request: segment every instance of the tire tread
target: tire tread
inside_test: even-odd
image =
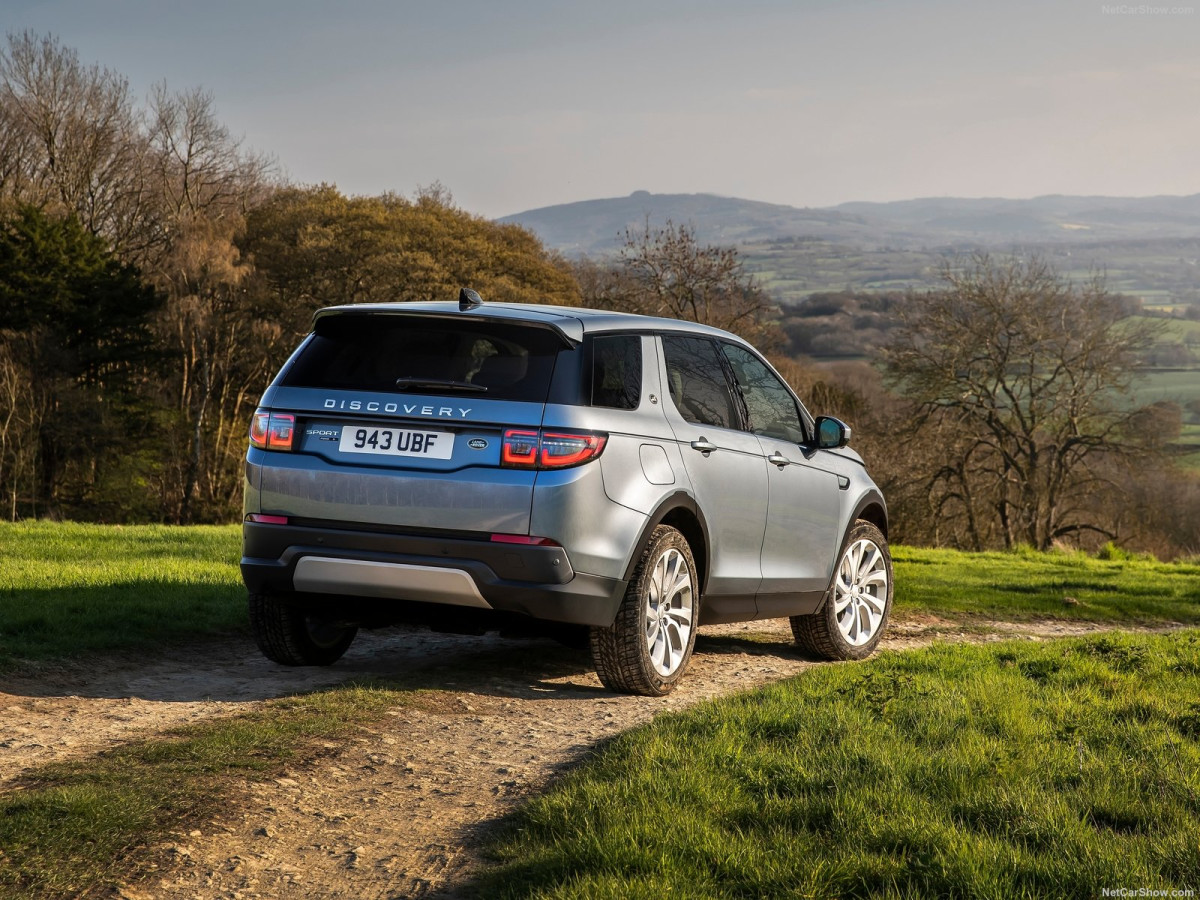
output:
[[[266,592],[251,592],[248,599],[251,628],[258,647],[267,658],[281,665],[294,666],[329,665],[341,657],[352,641],[358,629],[348,629],[348,636],[333,647],[321,647],[313,643],[308,636],[305,615],[290,602],[290,595]]]
[[[888,596],[885,605],[885,614],[878,631],[871,641],[860,647],[850,646],[842,637],[832,611],[834,592],[832,586],[819,612],[807,615],[790,616],[791,629],[797,646],[802,650],[819,658],[834,661],[857,660],[865,658],[874,651],[886,629],[890,615],[894,586],[894,579],[889,561]],[[887,541],[876,525],[860,518],[854,522],[847,535],[846,545],[860,537],[866,537],[873,541],[890,560],[890,552]],[[840,554],[836,565],[840,566],[842,558]]]
[[[675,675],[664,681],[646,667],[644,641],[641,624],[641,585],[647,569],[653,566],[662,542],[671,535],[683,536],[671,526],[659,525],[653,530],[637,564],[614,622],[610,627],[592,627],[590,634],[590,646],[593,663],[603,685],[612,691],[647,696],[663,696],[671,691],[690,661],[690,651]],[[694,561],[687,543],[683,539],[681,548],[693,573],[693,590],[694,596],[692,642],[699,619],[698,587]]]

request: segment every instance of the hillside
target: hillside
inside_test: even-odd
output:
[[[854,202],[831,208],[803,208],[707,194],[656,194],[638,190],[627,197],[590,200],[534,209],[504,217],[499,222],[520,224],[536,232],[548,245],[570,254],[602,254],[614,250],[626,228],[639,228],[648,220],[657,227],[667,220],[693,225],[701,241],[726,244],[758,243],[803,238],[850,244],[863,249],[897,248],[916,249],[978,244],[1004,246],[1034,242],[1062,243],[1135,241],[1200,237],[1200,195],[1129,198],[1052,195],[1020,200],[989,198],[928,198],[884,203]]]
[[[498,221],[525,225],[552,247],[569,255],[601,256],[618,250],[625,230],[660,226],[668,220],[693,226],[700,242],[737,246],[748,268],[781,303],[797,303],[813,293],[834,290],[902,290],[934,286],[938,264],[949,256],[982,247],[998,252],[1038,253],[1048,258],[1063,275],[1080,280],[1102,271],[1112,289],[1140,297],[1149,307],[1174,308],[1200,303],[1200,196],[1125,198],[1051,195],[1026,200],[931,198],[883,203],[856,202],[825,209],[802,208],[706,194],[655,194],[639,190],[626,197],[583,201],[526,211]]]
[[[602,254],[616,249],[626,229],[640,229],[649,219],[650,225],[660,227],[668,220],[692,225],[702,240],[708,243],[734,244],[775,239],[782,236],[813,235],[828,239],[870,243],[877,242],[889,226],[869,221],[854,213],[831,210],[803,209],[790,206],[704,194],[654,194],[644,191],[637,191],[626,197],[583,201],[535,209],[502,218],[498,222],[520,224],[532,230],[550,246],[570,254]]]

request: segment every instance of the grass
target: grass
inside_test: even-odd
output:
[[[1134,383],[1130,394],[1131,402],[1140,406],[1162,401],[1170,401],[1178,403],[1182,406],[1192,400],[1200,398],[1200,367],[1190,368],[1146,369]]]
[[[1118,550],[1108,552],[1112,559],[1098,559],[1081,553],[1032,551],[969,553],[951,550],[902,547],[893,547],[896,586],[895,607],[898,613],[924,613],[960,619],[1024,620],[1047,617],[1112,624],[1150,624],[1161,622],[1200,624],[1200,562],[1161,563],[1150,558],[1130,557]],[[1079,601],[1077,605],[1064,605],[1066,596]]]
[[[407,694],[377,685],[353,685],[271,702],[256,712],[172,731],[163,739],[130,745],[89,759],[47,767],[23,780],[21,788],[0,794],[0,900],[32,900],[55,897],[111,896],[107,890],[117,883],[148,874],[156,843],[212,819],[227,801],[234,781],[275,777],[285,766],[316,755],[315,740],[347,735],[405,701]]]
[[[0,526],[0,673],[26,663],[168,647],[206,636],[246,629],[244,592],[238,571],[239,535],[237,527],[108,526],[35,522]],[[1131,559],[1096,560],[1080,554],[1027,552],[970,554],[954,551],[896,547],[898,613],[929,613],[961,620],[975,618],[1024,619],[1049,616],[1084,621],[1117,623],[1200,622],[1200,566]],[[1079,599],[1078,606],[1063,606],[1064,595]]]
[[[47,660],[158,647],[245,627],[245,596],[237,566],[239,555],[238,527],[105,526],[67,523],[33,522],[0,525],[0,672],[21,660]]]
[[[1097,897],[1105,889],[1200,887],[1200,632],[1167,636],[1110,636],[1038,644],[946,645],[880,656],[864,663],[824,667],[765,689],[714,701],[620,736],[514,816],[490,848],[500,865],[473,885],[482,896],[518,898],[801,897]]]
[[[1200,637],[1106,637],[1086,642],[993,648],[945,647],[816,671],[797,681],[722,702],[620,738],[549,796],[534,802],[499,851],[508,862],[482,889],[518,896],[760,895],[961,894],[1078,893],[1114,876],[1116,854],[1127,854],[1139,884],[1177,883],[1197,866],[1195,775],[1200,715]],[[101,895],[112,886],[166,862],[156,844],[218,814],[244,780],[266,778],[322,752],[315,741],[349,734],[397,704],[421,702],[422,692],[377,685],[353,686],[268,703],[255,713],[200,724],[86,760],[44,768],[0,796],[0,899]],[[115,527],[33,523],[0,526],[0,664],[142,648],[245,627],[236,528]],[[1200,622],[1200,566],[1135,559],[1113,550],[1107,560],[1066,553],[967,553],[897,547],[897,614],[930,613],[964,622],[1053,616],[1106,623]],[[1073,875],[1064,859],[1083,859]]]

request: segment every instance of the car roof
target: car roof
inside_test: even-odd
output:
[[[468,319],[472,318],[534,323],[554,328],[572,341],[581,341],[585,333],[624,331],[652,332],[667,331],[701,334],[744,342],[735,335],[718,328],[684,320],[597,309],[535,304],[507,303],[488,303],[465,309],[453,302],[397,302],[393,303],[366,303],[329,307],[316,311],[314,322],[326,316],[350,313],[373,314],[427,315],[441,318]]]

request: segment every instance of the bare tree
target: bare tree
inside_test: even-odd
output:
[[[1151,330],[1129,318],[1120,298],[1109,293],[1099,278],[1079,286],[1061,279],[1043,260],[996,259],[976,254],[963,269],[947,265],[940,272],[947,289],[911,298],[899,309],[900,323],[883,350],[883,364],[891,385],[914,405],[913,427],[903,439],[935,443],[937,464],[922,475],[932,514],[960,517],[975,548],[994,543],[993,534],[1008,548],[1023,542],[1044,550],[1058,540],[1091,532],[1113,537],[1089,496],[1095,491],[1116,489],[1099,463],[1105,458],[1149,449],[1136,428],[1137,418],[1124,397],[1137,373],[1138,357],[1152,342]]]
[[[272,165],[267,158],[246,151],[216,116],[211,95],[199,89],[172,94],[162,82],[151,91],[148,115],[148,142],[161,231],[146,267],[153,281],[166,293],[167,303],[159,321],[158,334],[178,359],[177,376],[167,388],[189,434],[188,449],[171,468],[176,472],[174,517],[183,522],[193,518],[197,504],[211,510],[226,507],[241,485],[227,476],[237,470],[229,457],[233,445],[240,454],[241,422],[248,419],[255,389],[269,377],[266,367],[272,358],[270,326],[257,320],[248,307],[246,284],[253,271],[234,243],[244,228],[246,210],[267,192]]]
[[[626,230],[616,268],[608,268],[586,260],[575,267],[586,301],[589,305],[618,310],[690,320],[735,332],[762,345],[777,343],[776,307],[746,270],[736,248],[699,244],[693,228],[668,221],[663,229],[651,229],[648,220],[643,230]]]
[[[106,237],[119,252],[140,247],[147,203],[145,160],[147,147],[139,128],[125,79],[105,67],[82,65],[75,50],[64,47],[54,37],[25,33],[9,35],[7,49],[0,53],[0,188],[7,196],[45,209],[75,214],[90,232]]]

